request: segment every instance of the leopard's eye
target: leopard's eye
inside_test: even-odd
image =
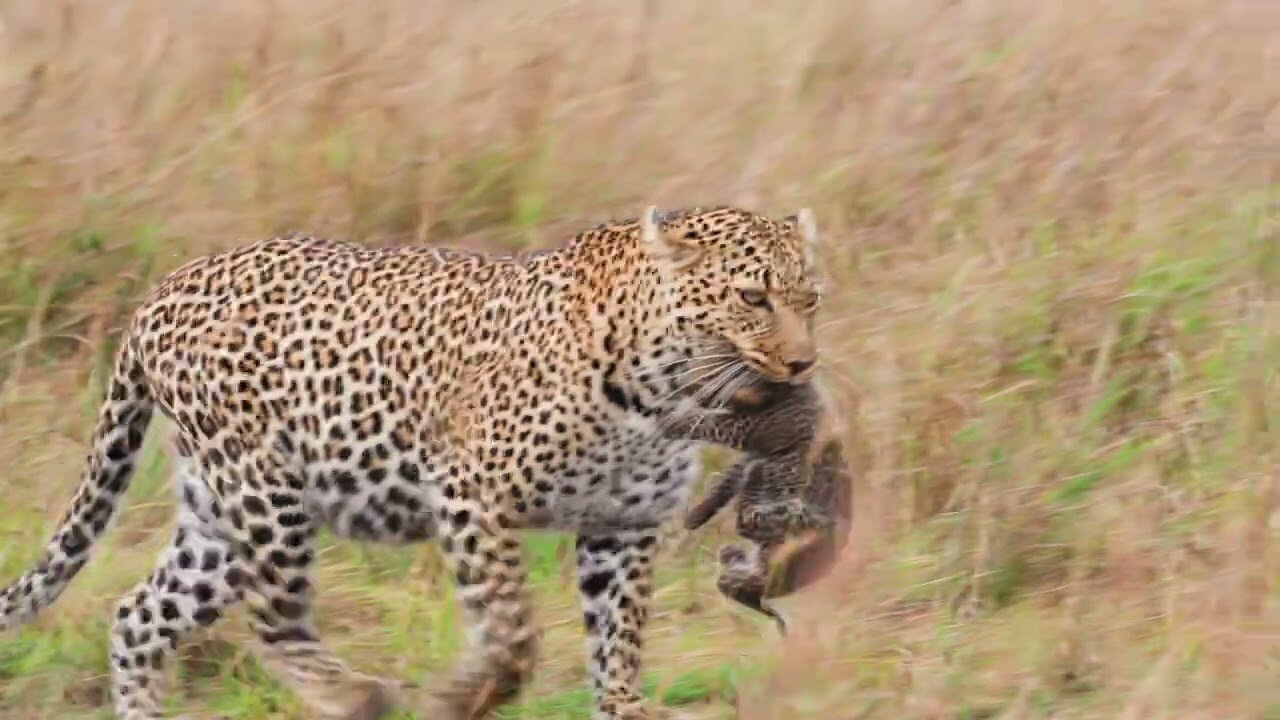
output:
[[[749,288],[742,288],[738,290],[741,300],[747,305],[751,307],[762,308],[769,308],[770,304],[767,296],[765,292],[757,289]]]

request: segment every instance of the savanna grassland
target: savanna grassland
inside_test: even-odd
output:
[[[825,235],[830,290],[820,321],[826,375],[837,392],[857,477],[852,552],[826,583],[784,603],[800,626],[783,642],[768,622],[730,607],[714,590],[714,549],[730,535],[727,515],[706,531],[671,543],[662,570],[647,650],[648,687],[656,699],[696,719],[1280,719],[1280,9],[1265,0],[1081,0],[1071,3],[984,0],[475,2],[268,0],[98,2],[0,0],[0,574],[7,581],[33,562],[76,483],[116,333],[148,284],[193,255],[291,228],[377,245],[412,242],[490,248],[547,247],[604,218],[636,215],[645,204],[739,203],[778,215],[811,206]],[[102,549],[61,600],[28,628],[0,637],[0,718],[108,718],[106,634],[113,600],[145,575],[173,520],[165,457],[153,431],[143,467]],[[415,681],[446,667],[461,641],[454,606],[433,547],[397,549],[324,541],[319,618],[329,640],[360,670]],[[546,651],[534,685],[501,718],[581,719],[589,716],[569,538],[548,533],[529,542]],[[174,700],[178,708],[239,718],[306,718],[302,705],[269,679],[245,650],[246,629],[239,612],[185,647]]]

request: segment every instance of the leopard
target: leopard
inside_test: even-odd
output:
[[[27,622],[57,599],[90,559],[130,485],[151,420],[161,417],[174,433],[178,523],[150,574],[117,601],[109,633],[110,701],[119,720],[162,719],[167,673],[181,641],[243,607],[260,664],[317,717],[368,720],[392,713],[404,698],[394,682],[361,672],[339,657],[319,634],[315,617],[318,532],[326,530],[339,541],[437,545],[461,611],[464,640],[450,668],[432,677],[429,718],[483,718],[519,696],[539,659],[543,633],[531,602],[522,538],[531,531],[571,533],[594,719],[647,720],[663,713],[642,695],[639,681],[659,534],[689,501],[707,443],[666,434],[667,420],[717,407],[757,376],[788,385],[808,383],[819,364],[814,318],[823,293],[817,224],[810,209],[775,217],[726,204],[660,210],[650,204],[639,216],[595,224],[551,248],[498,254],[417,243],[375,247],[293,231],[245,241],[186,261],[149,287],[119,334],[79,483],[34,566],[0,592],[0,632]]]
[[[844,455],[843,443],[832,425],[832,413],[822,384],[815,381],[797,386],[762,381],[742,388],[730,398],[727,407],[710,410],[695,417],[678,417],[666,425],[672,435],[702,439],[746,451],[685,516],[684,528],[690,532],[700,528],[737,497],[736,532],[748,545],[728,544],[719,550],[720,575],[716,586],[723,596],[772,619],[781,635],[788,634],[788,621],[768,600],[792,594],[816,582],[829,571],[847,541],[852,516],[851,477]]]

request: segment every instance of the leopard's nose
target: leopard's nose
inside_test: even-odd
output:
[[[787,363],[787,367],[793,377],[801,375],[815,365],[816,359],[810,359],[794,360]]]

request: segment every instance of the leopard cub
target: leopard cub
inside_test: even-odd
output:
[[[716,586],[726,597],[773,618],[785,635],[786,621],[764,600],[790,594],[824,576],[845,543],[850,516],[850,479],[839,438],[824,437],[822,406],[812,384],[795,386],[759,382],[733,394],[724,411],[671,423],[675,430],[740,450],[745,453],[686,517],[685,527],[691,531],[702,526],[737,496],[736,531],[752,546],[726,545],[719,552],[721,573]]]

